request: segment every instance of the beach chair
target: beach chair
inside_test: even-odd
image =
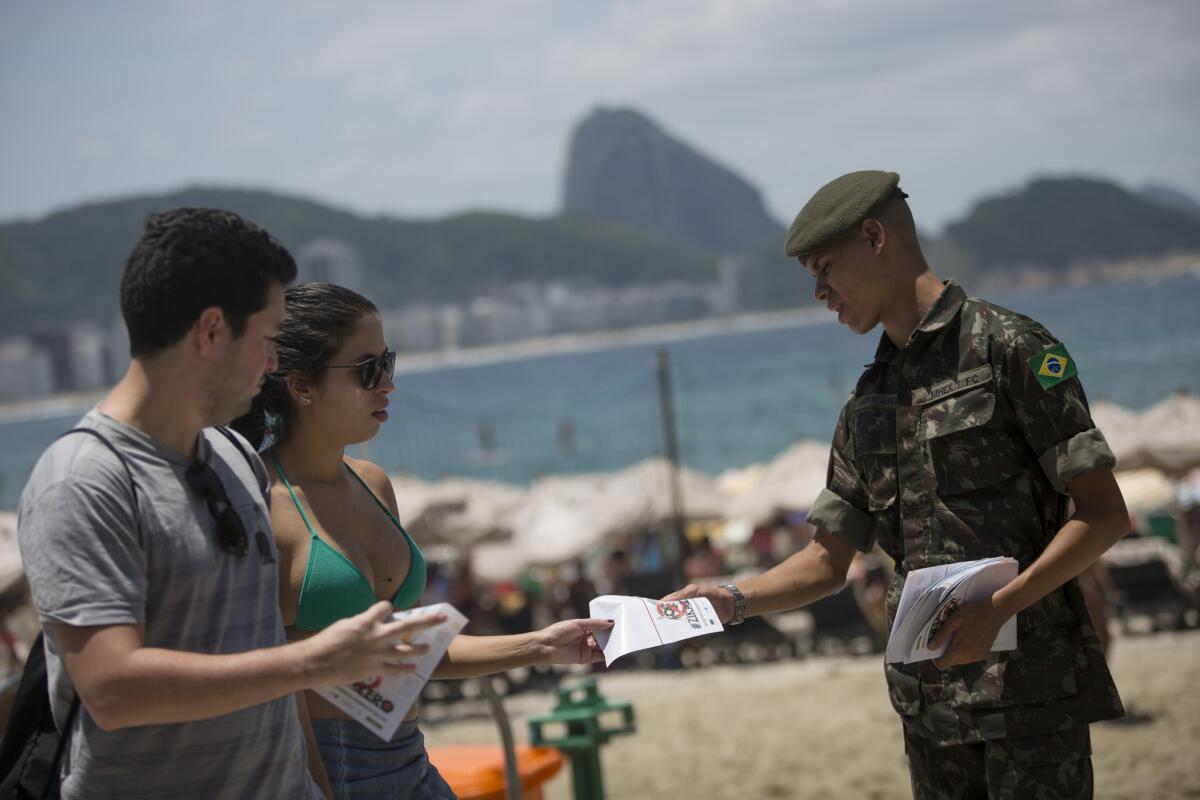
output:
[[[1182,564],[1177,548],[1161,538],[1128,538],[1117,543],[1102,558],[1116,596],[1110,599],[1122,631],[1128,633],[1139,627],[1149,627],[1150,631],[1183,629],[1197,624],[1197,608],[1182,582]]]

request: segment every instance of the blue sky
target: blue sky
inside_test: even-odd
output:
[[[1200,196],[1200,46],[1200,4],[1194,0],[1126,2],[1107,0],[870,3],[851,0],[694,0],[690,2],[344,2],[36,2],[0,0],[0,219],[30,218],[79,202],[194,184],[264,187],[302,194],[357,211],[429,217],[477,207],[546,215],[557,208],[565,149],[572,125],[597,104],[637,107],[665,128],[749,178],[762,190],[769,209],[785,224],[821,183],[851,168],[897,169],[921,222],[932,229],[965,212],[979,195],[1016,188],[1036,173],[1109,175],[1133,187],[1155,180]]]

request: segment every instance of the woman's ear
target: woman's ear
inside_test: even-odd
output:
[[[301,406],[306,406],[312,403],[312,387],[310,383],[304,376],[294,372],[288,374],[285,379],[288,393],[290,398],[296,403]]]

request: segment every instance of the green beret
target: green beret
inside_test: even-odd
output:
[[[787,234],[785,252],[788,257],[802,258],[846,232],[866,218],[871,209],[897,191],[900,176],[894,172],[870,170],[851,172],[833,180],[817,191],[797,215]]]

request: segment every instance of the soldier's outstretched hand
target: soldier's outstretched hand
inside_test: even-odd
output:
[[[690,584],[681,589],[664,596],[661,600],[666,601],[684,600],[702,596],[711,602],[721,622],[726,624],[733,616],[735,610],[733,596],[728,590],[717,586],[701,586],[697,584]]]

